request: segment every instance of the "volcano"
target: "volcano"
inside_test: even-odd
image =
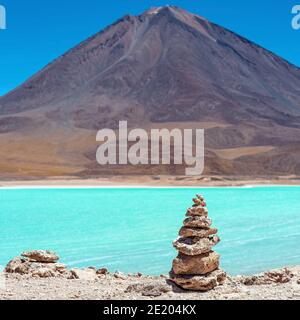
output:
[[[298,175],[300,171],[300,69],[271,52],[240,36],[201,17],[174,6],[152,8],[138,16],[128,15],[75,47],[48,65],[19,87],[0,98],[0,176],[6,179],[51,177],[58,176],[96,177],[106,174],[115,174],[119,169],[125,174],[138,173],[146,169],[148,174],[165,173],[163,167],[152,168],[103,168],[96,163],[96,131],[103,128],[117,128],[119,120],[127,120],[130,127],[151,128],[205,128],[206,152],[205,173],[209,175],[246,175],[261,176]],[[177,174],[176,168],[171,167],[166,174]]]

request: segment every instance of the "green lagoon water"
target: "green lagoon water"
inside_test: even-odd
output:
[[[177,235],[187,209],[195,193],[202,193],[206,198],[210,215],[214,225],[219,228],[219,234],[222,240],[214,249],[222,255],[222,267],[232,274],[249,274],[283,266],[300,264],[300,187],[250,187],[246,188],[175,188],[157,189],[153,188],[69,189],[0,189],[0,265],[4,265],[13,257],[25,250],[34,249],[51,249],[57,251],[65,263],[72,267],[84,267],[88,266],[107,267],[112,271],[119,270],[123,272],[140,272],[150,274],[158,274],[167,273],[176,254],[171,242]]]

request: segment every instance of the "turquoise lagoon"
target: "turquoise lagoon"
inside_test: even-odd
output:
[[[185,212],[195,193],[202,193],[206,198],[210,214],[222,240],[214,249],[222,255],[222,267],[231,274],[250,274],[278,267],[300,264],[300,187],[275,187],[222,188],[91,188],[73,189],[0,189],[0,265],[4,265],[13,257],[25,250],[34,249],[51,249],[58,252],[62,261],[72,267],[84,267],[88,266],[107,267],[112,271],[118,270],[129,273],[138,272],[149,274],[158,274],[167,273],[176,254],[171,242],[176,237],[183,220]]]

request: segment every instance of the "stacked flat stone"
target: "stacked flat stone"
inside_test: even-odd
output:
[[[187,290],[203,291],[207,291],[212,289],[219,285],[223,284],[226,278],[226,274],[223,270],[219,269],[219,264],[220,256],[211,249],[221,240],[217,235],[218,230],[211,227],[212,221],[208,217],[208,212],[204,198],[202,195],[196,195],[196,198],[193,199],[194,205],[187,210],[186,217],[183,223],[183,227],[179,230],[179,237],[172,244],[178,252],[177,258],[173,260],[173,267],[170,273],[170,280],[180,287]]]

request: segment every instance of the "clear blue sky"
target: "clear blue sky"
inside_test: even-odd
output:
[[[0,30],[0,95],[4,94],[21,83],[51,61],[89,36],[97,32],[126,14],[138,14],[153,6],[176,5],[203,16],[211,21],[228,28],[244,36],[283,57],[296,65],[300,66],[300,31],[293,30],[291,26],[292,15],[291,10],[294,4],[300,4],[300,0],[253,0],[249,1],[235,0],[169,0],[165,1],[135,0],[88,0],[82,1],[60,0],[0,0],[0,4],[5,6],[7,11],[7,30]]]

